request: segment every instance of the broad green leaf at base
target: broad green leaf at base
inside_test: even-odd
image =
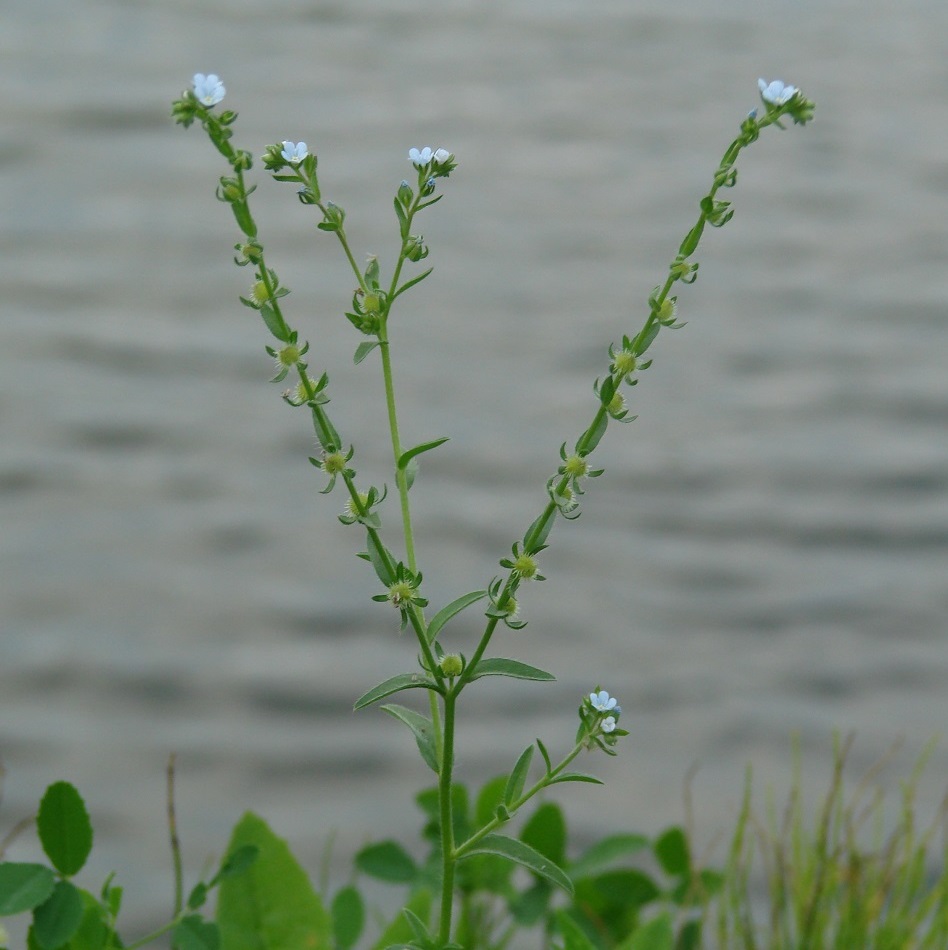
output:
[[[285,841],[275,835],[261,818],[249,812],[235,826],[228,849],[229,854],[248,844],[258,848],[257,859],[244,872],[221,881],[217,909],[217,920],[221,935],[221,950],[333,950],[331,919],[305,873],[291,853]]]

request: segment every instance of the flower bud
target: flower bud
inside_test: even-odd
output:
[[[452,677],[458,676],[463,670],[463,662],[460,656],[456,654],[450,654],[443,657],[440,663],[441,669],[445,676]]]

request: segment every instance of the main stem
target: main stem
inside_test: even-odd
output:
[[[454,750],[456,691],[452,689],[446,693],[444,700],[444,727],[439,786],[441,837],[442,857],[442,889],[439,934],[439,944],[444,947],[450,939],[452,918],[455,868],[457,857],[455,853],[451,792]]]

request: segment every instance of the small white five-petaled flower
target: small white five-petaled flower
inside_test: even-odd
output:
[[[796,87],[789,85],[785,85],[781,80],[774,80],[768,84],[762,77],[758,81],[761,96],[767,102],[777,106],[781,106],[787,103],[798,91]]]
[[[616,719],[612,716],[608,716],[602,720],[600,727],[603,733],[612,733],[616,728],[617,724]]]
[[[283,147],[281,154],[286,161],[293,165],[299,165],[308,155],[307,145],[303,141],[296,143],[289,141],[282,141]]]
[[[226,90],[222,82],[216,74],[204,74],[198,73],[193,76],[194,94],[202,104],[208,107],[216,105],[224,98]]]
[[[600,712],[604,713],[614,710],[617,706],[617,699],[610,696],[608,692],[604,690],[589,693],[590,702],[593,708]]]
[[[425,167],[431,162],[433,155],[432,149],[427,146],[420,150],[416,148],[410,148],[408,158],[419,169]]]
[[[442,165],[448,162],[452,158],[452,154],[447,150],[443,148],[433,150],[429,145],[421,149],[413,148],[409,150],[408,158],[416,168],[422,169],[433,163],[436,165]]]

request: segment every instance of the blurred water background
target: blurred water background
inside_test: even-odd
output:
[[[346,208],[354,249],[391,263],[396,243],[391,203],[411,146],[448,146],[461,161],[441,203],[421,218],[435,273],[397,309],[393,350],[406,444],[449,434],[452,441],[425,459],[413,494],[426,591],[434,607],[491,580],[504,553],[538,512],[561,445],[588,425],[608,343],[638,328],[724,148],[757,100],[757,76],[794,82],[819,104],[811,126],[769,132],[742,156],[732,223],[704,238],[698,284],[681,290],[682,332],[660,336],[653,366],[630,396],[637,423],[609,428],[580,521],[557,527],[543,565],[550,580],[524,593],[525,631],[498,634],[496,650],[556,672],[554,687],[488,681],[466,696],[460,740],[460,779],[499,773],[538,734],[555,750],[569,745],[579,696],[598,682],[619,696],[631,735],[617,760],[584,762],[608,780],[605,789],[566,788],[560,797],[583,840],[611,829],[654,831],[683,818],[683,779],[692,765],[698,841],[707,846],[732,826],[748,762],[760,785],[788,786],[791,734],[801,736],[806,784],[816,793],[828,783],[833,730],[855,730],[854,775],[903,736],[893,775],[903,774],[948,717],[948,372],[948,97],[948,7],[939,2],[564,0],[265,0],[8,0],[0,14],[2,279],[0,334],[0,755],[5,768],[0,835],[32,810],[47,782],[67,777],[84,792],[98,828],[91,873],[120,872],[133,925],[161,921],[171,899],[162,784],[168,752],[178,752],[178,810],[187,868],[223,851],[230,825],[249,807],[265,816],[314,872],[332,830],[340,867],[363,842],[395,833],[409,845],[419,821],[411,795],[430,779],[406,730],[377,711],[350,713],[363,689],[413,665],[414,649],[373,595],[357,532],[338,525],[341,495],[320,496],[308,418],[281,403],[257,317],[237,303],[250,278],[231,264],[234,220],[212,194],[223,165],[200,130],[173,127],[168,105],[198,71],[221,74],[243,148],[302,138],[319,153],[324,195]],[[351,364],[356,334],[342,316],[353,287],[335,241],[314,229],[315,215],[259,172],[256,211],[271,262],[292,291],[287,311],[312,344],[312,366],[331,370],[334,417],[367,479],[391,482],[376,363]],[[938,748],[921,787],[929,817],[948,783],[948,752]],[[478,631],[473,613],[453,627],[447,643],[470,651]],[[8,853],[23,860],[35,852],[28,833]]]

